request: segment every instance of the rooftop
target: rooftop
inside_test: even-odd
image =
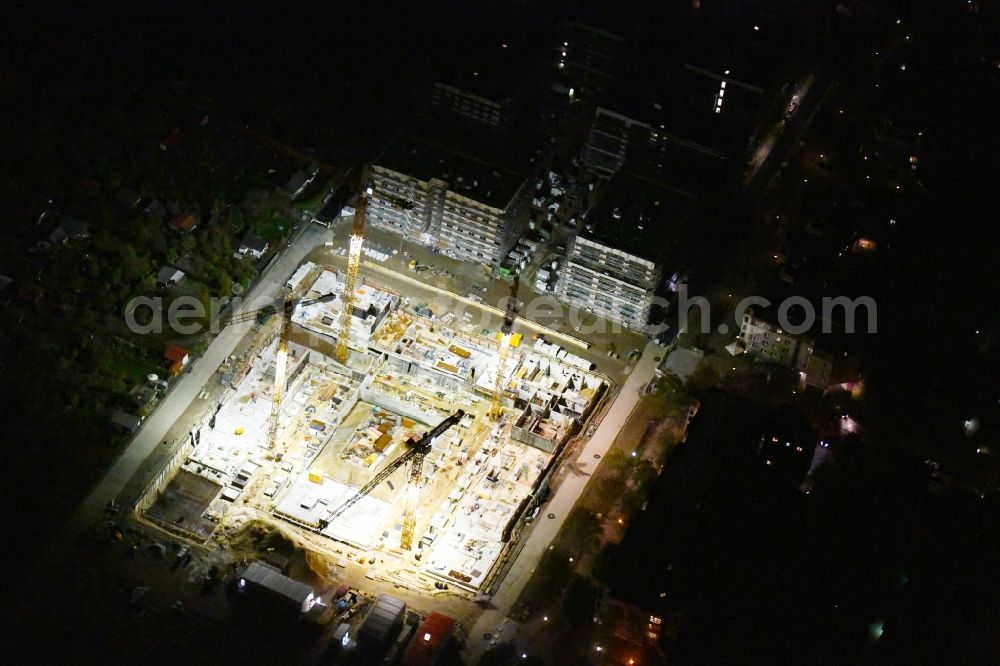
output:
[[[182,233],[186,233],[192,231],[198,224],[198,218],[192,213],[178,213],[170,219],[168,224],[176,230]]]
[[[89,224],[73,217],[68,216],[64,216],[59,225],[52,233],[49,237],[50,242],[58,244],[66,241],[69,239],[77,238],[86,236],[89,228]]]
[[[655,261],[661,258],[666,248],[672,225],[678,218],[686,216],[690,200],[686,196],[654,182],[624,172],[612,179],[601,192],[597,204],[586,217],[584,230],[580,234],[584,238],[628,252],[633,255]]]
[[[686,63],[649,72],[635,73],[611,90],[603,107],[649,125],[669,139],[697,150],[714,152],[719,159],[740,154],[749,136],[759,107],[762,101],[761,89],[740,80],[740,71]]]
[[[405,666],[416,666],[435,663],[436,659],[454,630],[455,623],[454,619],[435,611],[430,613],[421,625],[408,645],[404,654],[402,662]]]
[[[159,269],[156,275],[156,283],[164,285],[168,285],[179,282],[185,277],[185,273],[173,266],[165,265]]]
[[[426,182],[435,179],[447,182],[450,191],[497,209],[505,208],[525,180],[526,176],[510,170],[449,149],[441,145],[399,134],[373,163],[377,166],[390,169]]]
[[[496,102],[501,103],[515,95],[525,79],[526,68],[528,64],[524,54],[507,41],[499,41],[469,59],[464,59],[454,67],[442,72],[436,82],[456,87],[465,91]]]
[[[255,561],[248,565],[241,577],[246,580],[268,589],[280,595],[299,603],[303,603],[315,593],[309,586],[284,576],[277,568],[264,563]]]
[[[170,345],[165,350],[163,355],[166,360],[179,363],[185,362],[189,354],[188,350],[176,345]]]
[[[267,242],[258,236],[248,232],[244,236],[241,242],[241,249],[244,248],[251,251],[260,252],[264,252],[268,246]]]

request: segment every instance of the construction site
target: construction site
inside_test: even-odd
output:
[[[222,369],[226,392],[211,418],[194,427],[174,466],[151,489],[141,515],[165,529],[204,542],[231,520],[260,519],[302,535],[314,548],[326,543],[332,560],[339,553],[396,558],[412,571],[475,595],[488,590],[525,520],[530,519],[563,446],[577,433],[608,388],[609,380],[593,371],[591,363],[536,335],[530,339],[512,330],[517,309],[509,309],[500,330],[476,329],[456,317],[432,318],[408,307],[409,298],[359,277],[356,261],[344,272],[306,262],[288,281],[285,308],[245,314],[233,322],[255,321],[255,336],[241,368]],[[360,236],[352,239],[352,257],[360,252]]]

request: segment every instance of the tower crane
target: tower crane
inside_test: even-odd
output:
[[[348,356],[348,347],[355,296],[355,292],[360,266],[363,241],[363,234],[367,197],[373,191],[369,188],[361,191],[353,220],[349,249],[348,264],[345,275],[343,295],[344,300],[335,353],[336,360],[342,364],[346,363]],[[363,174],[362,183],[366,182]]]
[[[506,366],[509,356],[514,322],[518,314],[518,306],[517,295],[520,281],[515,277],[507,304],[503,322],[500,333],[500,339],[499,356],[495,387],[490,413],[490,417],[495,421],[499,421],[503,413],[502,400],[502,395],[505,388],[504,381]]]
[[[412,540],[415,523],[415,514],[416,504],[419,497],[419,484],[424,456],[430,451],[434,439],[459,422],[466,413],[460,409],[418,439],[412,437],[406,441],[406,452],[395,459],[320,522],[321,530],[337,519],[364,497],[371,493],[375,488],[408,462],[412,462],[407,486],[403,525],[400,546],[405,550],[412,549]]]
[[[316,298],[301,300],[286,300],[281,309],[282,320],[278,341],[278,346],[275,359],[275,376],[266,443],[268,449],[274,449],[277,443],[277,431],[281,404],[284,396],[288,346],[288,340],[291,332],[292,318],[298,306],[329,302],[337,297],[331,293]],[[272,304],[263,308],[238,314],[229,320],[228,325],[237,324],[256,319],[261,320],[278,313],[279,309]]]

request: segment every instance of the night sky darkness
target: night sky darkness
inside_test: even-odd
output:
[[[996,2],[844,2],[854,18],[838,15],[835,2],[703,2],[698,14],[687,1],[629,5],[595,2],[218,2],[82,1],[5,6],[0,35],[0,273],[15,278],[13,289],[0,294],[0,377],[5,379],[3,406],[6,572],[11,634],[3,638],[20,660],[29,661],[37,644],[87,646],[86,598],[72,600],[76,612],[47,619],[26,599],[59,598],[66,588],[30,578],[35,557],[116,451],[105,425],[113,391],[91,383],[96,365],[111,362],[99,348],[107,338],[105,315],[80,315],[79,298],[116,312],[117,299],[129,291],[127,261],[116,274],[38,258],[28,250],[51,232],[37,217],[48,206],[86,218],[123,244],[144,251],[131,228],[110,214],[102,218],[78,192],[82,177],[113,183],[132,173],[158,188],[171,173],[193,172],[181,157],[165,156],[169,168],[150,166],[150,150],[173,126],[193,127],[204,112],[220,127],[252,126],[338,165],[370,161],[397,129],[412,127],[428,83],[462,69],[503,42],[533,77],[543,81],[560,20],[579,19],[629,37],[621,72],[648,83],[676,58],[739,57],[738,31],[758,20],[782,36],[756,51],[760,82],[772,95],[794,71],[814,71],[839,88],[832,100],[860,117],[889,123],[903,134],[922,131],[918,175],[903,195],[868,206],[866,195],[844,186],[837,201],[864,200],[863,216],[897,219],[874,263],[837,279],[850,290],[877,298],[879,330],[857,346],[867,392],[856,414],[867,425],[864,443],[854,442],[826,497],[806,504],[795,490],[776,490],[756,476],[732,472],[748,496],[712,495],[743,506],[738,526],[732,514],[691,530],[692,553],[674,537],[629,536],[648,555],[632,565],[654,571],[669,555],[696,561],[678,587],[690,601],[680,637],[666,649],[672,663],[997,663],[1000,539],[995,464],[974,451],[975,446],[998,446],[1000,407],[1000,245],[996,228],[1000,134],[995,130],[1000,86],[1000,9]],[[782,206],[781,194],[748,192],[727,175],[698,210],[704,236],[692,243],[691,286],[707,290],[742,251],[766,244],[773,233],[761,211]],[[653,510],[693,524],[702,519],[678,508],[700,495],[676,495],[667,484],[702,478],[707,488],[732,461],[686,450],[660,479]],[[78,293],[50,293],[44,307],[26,307],[17,290],[61,270],[81,279]],[[178,179],[171,186],[200,192],[191,203],[207,212],[229,184]],[[749,548],[744,575],[775,582],[774,596],[718,573]],[[939,461],[956,480],[951,490],[931,496],[924,459]],[[885,640],[870,642],[863,632],[873,617],[885,617]],[[897,13],[904,18],[913,42],[899,45],[890,36]],[[542,132],[540,112],[517,127],[522,139]],[[961,424],[974,416],[984,428],[973,447]],[[189,144],[219,146],[222,139],[186,130]],[[86,571],[86,552],[67,553],[67,567]],[[875,50],[894,49],[878,74]],[[902,571],[910,582],[897,588],[884,582]],[[829,611],[834,599],[848,599],[848,610]],[[826,543],[864,542],[866,547],[826,547]],[[103,636],[89,647],[98,655],[108,644]],[[893,74],[902,61],[913,76]]]

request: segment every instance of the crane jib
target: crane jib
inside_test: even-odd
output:
[[[452,426],[458,423],[465,415],[465,411],[460,409],[445,419],[417,441],[411,440],[407,442],[408,450],[375,475],[371,480],[358,490],[346,501],[328,514],[327,518],[319,520],[319,530],[324,529],[369,493],[394,472],[408,462],[429,452],[433,440]]]

